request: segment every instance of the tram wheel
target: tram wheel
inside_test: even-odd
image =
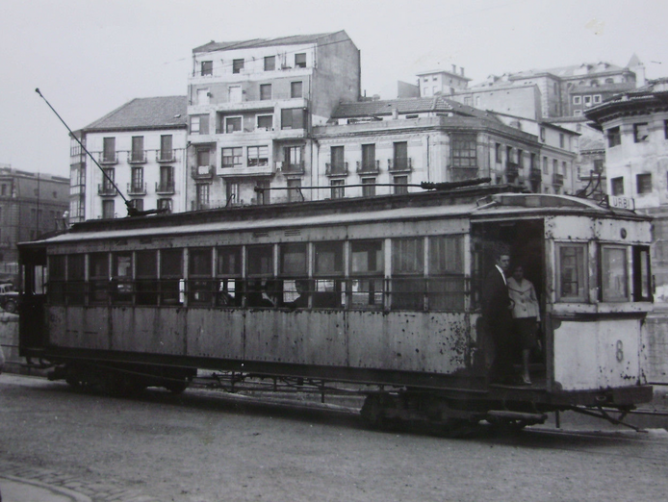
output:
[[[190,383],[186,380],[178,381],[174,380],[172,381],[168,381],[163,384],[165,388],[173,394],[177,395],[183,393],[187,388]]]
[[[391,420],[387,416],[387,410],[391,408],[394,404],[392,397],[386,394],[376,393],[367,396],[361,409],[360,414],[364,422],[368,427],[379,430],[391,430],[393,425]]]

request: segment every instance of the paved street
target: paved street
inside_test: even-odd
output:
[[[510,437],[483,429],[471,439],[457,440],[414,432],[384,433],[365,430],[356,415],[328,410],[297,409],[227,398],[213,391],[190,390],[178,398],[156,389],[133,401],[73,392],[65,384],[4,374],[0,379],[0,483],[4,502],[14,502],[10,496],[19,481],[32,483],[29,489],[53,488],[51,501],[75,500],[145,502],[167,501],[200,502],[266,500],[279,501],[496,501],[663,500],[668,486],[667,431],[655,428],[644,435],[600,424],[603,432],[581,425],[568,432],[548,428],[534,429]]]

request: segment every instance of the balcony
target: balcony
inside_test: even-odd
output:
[[[275,174],[276,167],[272,164],[268,162],[262,162],[251,165],[243,165],[237,164],[229,166],[223,166],[217,169],[217,175],[224,178],[231,177],[237,178],[239,177],[262,176],[271,176]]]
[[[113,197],[117,195],[117,191],[115,187],[109,184],[105,183],[101,184],[98,184],[98,194],[99,196],[108,197]]]
[[[530,171],[529,176],[529,180],[533,182],[541,182],[542,180],[542,172],[540,168],[531,168]]]
[[[98,155],[98,160],[101,165],[113,165],[118,164],[118,152],[100,152]]]
[[[357,160],[356,167],[356,172],[359,174],[380,174],[380,160],[376,160],[375,162],[366,164]]]
[[[175,192],[175,185],[174,181],[169,181],[165,182],[155,182],[155,190],[156,194],[161,195],[173,195]]]
[[[156,153],[156,161],[159,163],[171,163],[176,162],[176,156],[174,150],[157,150]]]
[[[191,173],[193,179],[201,179],[199,180],[208,179],[212,179],[214,174],[215,169],[214,166],[208,165],[203,166],[193,166]]]
[[[512,178],[516,178],[519,174],[519,164],[514,162],[506,162],[506,174],[509,179]]]
[[[140,151],[134,151],[128,152],[128,164],[145,164],[147,161],[147,153],[144,149]]]
[[[303,160],[299,162],[277,162],[277,171],[280,166],[280,168],[284,174],[288,174],[301,175],[305,174],[305,165]]]
[[[348,165],[348,161],[343,163],[334,164],[330,163],[326,163],[326,176],[346,176],[349,174]]]
[[[563,174],[555,173],[553,173],[552,182],[553,186],[563,186],[564,182],[564,178]]]
[[[388,171],[391,173],[406,173],[411,172],[413,167],[412,162],[412,158],[406,158],[404,159],[388,159]]]
[[[146,195],[147,191],[147,183],[136,183],[132,182],[127,184],[127,194],[133,196]]]
[[[451,182],[464,181],[478,178],[478,167],[448,167],[449,174],[449,178]]]

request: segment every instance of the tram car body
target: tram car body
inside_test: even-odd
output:
[[[267,376],[362,384],[371,389],[361,412],[371,423],[392,418],[425,419],[436,422],[496,420],[528,424],[543,422],[546,412],[580,407],[628,409],[653,397],[644,372],[647,360],[644,320],[652,305],[649,253],[652,226],[649,218],[570,196],[511,193],[485,194],[483,190],[469,188],[450,193],[430,192],[379,198],[324,201],[85,222],[58,236],[20,245],[23,288],[20,309],[20,353],[31,360],[56,366],[53,376],[78,385],[97,378],[128,389],[157,384],[182,391],[198,368]],[[535,287],[540,299],[542,352],[532,357],[532,386],[494,385],[487,377],[494,350],[481,321],[482,280],[494,264],[494,252],[504,247]]]

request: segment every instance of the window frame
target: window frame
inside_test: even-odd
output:
[[[579,242],[557,242],[555,251],[556,261],[555,266],[556,302],[561,303],[589,303],[589,257],[588,244]],[[581,269],[575,272],[582,274],[575,279],[582,281],[582,285],[578,290],[577,294],[569,295],[563,293],[564,284],[563,277],[564,268],[562,251],[569,248],[573,248],[581,251],[582,263],[575,266]],[[576,256],[576,259],[580,258]]]
[[[629,246],[624,245],[603,243],[599,245],[598,254],[599,258],[598,262],[599,268],[598,272],[599,276],[599,298],[602,302],[621,303],[630,301],[629,272]],[[614,290],[608,287],[610,281],[615,279],[615,270],[621,270],[623,283],[623,295],[616,295],[612,293]],[[623,252],[622,269],[615,269],[611,262],[606,261],[606,255],[611,251],[619,251]]]

